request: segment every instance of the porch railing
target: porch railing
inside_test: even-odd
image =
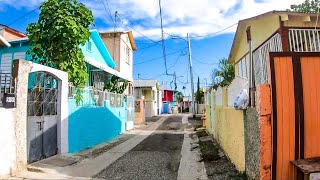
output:
[[[267,64],[266,60],[269,53],[270,52],[281,52],[282,50],[281,36],[277,33],[261,46],[256,50],[253,53],[254,70],[255,82],[256,86],[260,84],[266,83],[268,80],[267,68]]]
[[[318,29],[289,29],[289,45],[290,51],[295,52],[319,52],[320,50],[320,45],[319,47],[320,41],[320,30]]]
[[[133,101],[134,97],[121,94],[114,93],[106,91],[102,91],[97,89],[95,89],[92,87],[87,87],[89,88],[85,88],[82,94],[84,107],[85,106],[94,106],[103,107],[104,105],[104,101],[108,100],[110,102],[110,106],[113,108],[117,108],[122,107],[122,103],[123,101],[127,102],[127,107],[130,108],[134,108],[134,103]],[[68,90],[69,90],[68,95],[69,98],[74,98],[76,94],[76,89],[73,85],[69,85]]]

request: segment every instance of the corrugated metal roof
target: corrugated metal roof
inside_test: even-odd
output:
[[[134,80],[133,84],[134,86],[135,87],[152,87],[156,86],[157,80]]]

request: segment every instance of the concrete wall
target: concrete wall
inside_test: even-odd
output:
[[[264,84],[257,87],[257,97],[256,101],[257,107],[247,109],[245,119],[245,135],[246,157],[246,172],[249,179],[259,180],[257,179],[266,180],[271,180],[271,168],[272,146],[271,139],[272,141],[271,128],[271,92],[269,84]]]
[[[260,131],[258,115],[256,108],[249,108],[246,110],[245,119],[245,147],[246,159],[245,157],[246,165],[246,170],[247,176],[251,179],[258,180],[260,176],[259,172],[260,160]]]
[[[126,107],[116,108],[111,108],[107,102],[105,107],[77,107],[74,99],[68,99],[69,111],[69,153],[75,153],[98,144],[108,141],[113,139],[125,131],[126,121]]]
[[[0,143],[2,147],[1,149],[0,147],[0,157],[1,161],[0,166],[0,178],[3,176],[10,175],[13,168],[14,169],[15,168],[16,160],[16,148],[15,143],[16,145],[15,132],[14,118],[13,114],[15,113],[15,109],[8,109],[0,108],[1,121],[0,130],[1,134],[0,139]]]
[[[211,106],[210,104],[206,106],[206,115],[207,119],[206,123],[206,127],[209,132],[213,134],[214,137],[219,143],[226,154],[235,165],[239,171],[245,171],[245,158],[244,135],[244,120],[243,111],[228,107],[227,88],[221,88],[221,90],[216,92],[214,91],[210,92],[211,98]],[[218,93],[219,91],[219,98],[222,104],[223,105],[218,105],[217,102]]]

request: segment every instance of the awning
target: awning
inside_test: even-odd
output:
[[[90,64],[102,70],[111,74],[119,77],[123,79],[127,80],[131,82],[133,82],[133,79],[132,78],[124,77],[126,76],[122,74],[114,69],[110,68],[107,64],[104,64],[89,57],[85,57],[85,61]]]

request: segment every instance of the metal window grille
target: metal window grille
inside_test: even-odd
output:
[[[266,42],[260,47],[255,51],[253,53],[254,74],[255,78],[255,84],[256,86],[260,84],[267,83],[268,81],[267,67],[267,63],[266,61],[268,57],[269,52],[280,52],[284,51],[282,49],[281,37],[280,34],[277,33]]]
[[[57,115],[57,102],[58,98],[57,97],[58,93],[57,84],[58,83],[56,79],[51,75],[44,72],[37,72],[35,73],[30,73],[29,75],[28,96],[27,100],[28,106],[28,116],[36,116],[53,115]]]
[[[290,51],[297,52],[316,52],[320,51],[320,45],[319,47],[320,41],[320,30],[316,29],[289,29],[289,43]]]
[[[7,93],[15,93],[16,88],[15,87],[15,79],[13,79],[10,73],[1,73],[0,71],[0,106],[2,106],[2,102],[4,94]]]

